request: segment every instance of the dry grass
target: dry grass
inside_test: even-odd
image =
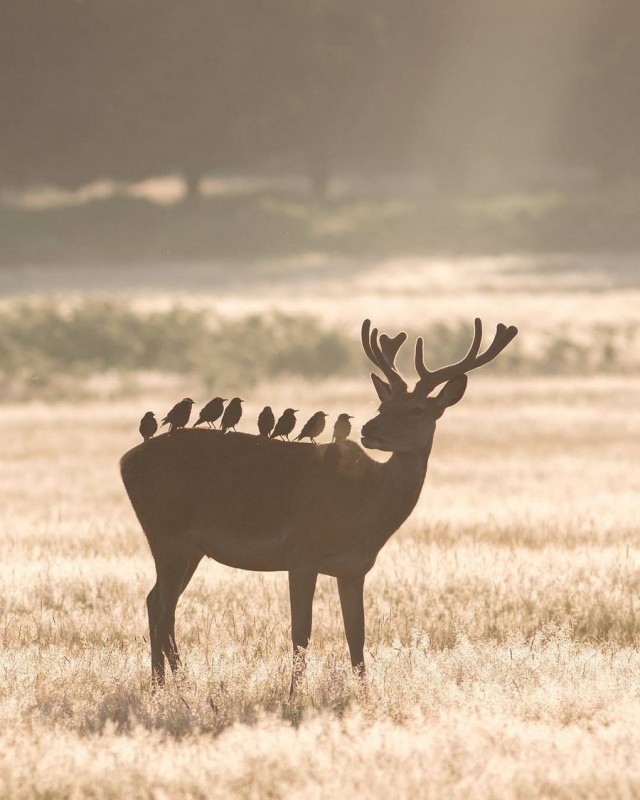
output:
[[[202,565],[178,608],[178,635],[187,667],[182,678],[155,696],[150,691],[144,596],[153,582],[153,563],[118,479],[117,457],[137,440],[136,422],[150,399],[108,404],[7,406],[0,410],[6,468],[0,476],[3,527],[0,542],[0,797],[254,798],[419,797],[442,798],[629,798],[640,793],[640,666],[639,641],[640,533],[637,522],[640,380],[495,380],[473,377],[467,398],[441,421],[423,499],[407,526],[384,549],[366,584],[369,677],[363,688],[350,675],[335,586],[328,578],[319,581],[307,682],[298,703],[288,703],[289,646],[286,578],[234,571],[210,562]],[[365,381],[319,386],[263,386],[256,390],[245,416],[251,421],[264,401],[278,408],[294,393],[306,412],[323,402],[333,414],[347,409],[363,422],[376,407]],[[155,394],[152,407],[163,409],[174,397]]]

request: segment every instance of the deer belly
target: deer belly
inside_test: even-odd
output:
[[[337,577],[355,575],[363,575],[369,572],[374,565],[377,557],[377,551],[373,552],[372,550],[349,548],[339,552],[323,555],[321,562],[319,573]]]
[[[287,569],[287,562],[282,550],[282,537],[278,535],[251,536],[234,531],[212,530],[203,531],[196,529],[190,532],[190,539],[209,557],[225,565],[241,569],[257,571],[278,571]]]

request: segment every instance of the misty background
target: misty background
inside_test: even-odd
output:
[[[110,392],[135,391],[134,374],[195,375],[207,384],[216,376],[239,386],[281,373],[306,378],[350,374],[360,362],[357,327],[364,315],[429,336],[434,360],[459,354],[477,312],[526,326],[532,335],[495,368],[511,371],[554,373],[635,370],[640,362],[638,249],[640,245],[640,6],[632,0],[490,0],[481,4],[467,0],[195,0],[160,3],[148,0],[15,0],[3,3],[0,36],[0,353],[5,397],[57,396],[92,374],[118,372]]]

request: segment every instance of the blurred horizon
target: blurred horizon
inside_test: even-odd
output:
[[[0,40],[0,238],[0,267],[30,264],[115,264],[275,258],[315,252],[366,258],[382,256],[634,251],[640,247],[640,109],[637,103],[640,87],[640,6],[628,0],[615,0],[605,6],[592,0],[492,0],[488,3],[400,0],[237,3],[226,0],[158,3],[120,0],[25,0],[6,6]]]

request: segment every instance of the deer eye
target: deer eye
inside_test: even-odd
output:
[[[411,408],[409,413],[413,416],[419,416],[423,414],[424,412],[424,408],[420,407],[414,407],[412,408]]]

